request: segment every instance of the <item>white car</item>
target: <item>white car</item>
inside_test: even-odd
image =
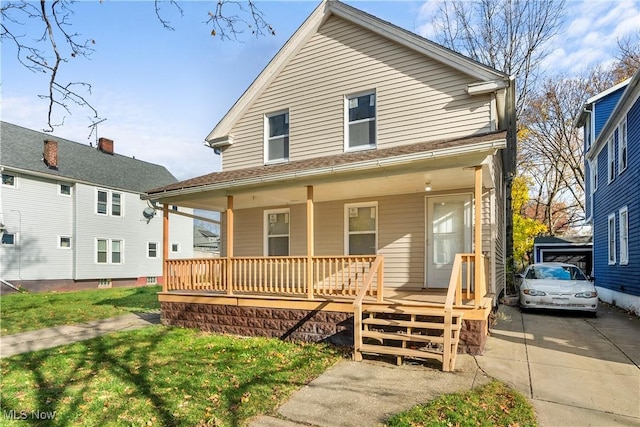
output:
[[[522,280],[519,293],[520,306],[525,309],[554,309],[584,311],[596,316],[598,301],[598,296],[594,285],[577,266],[569,264],[548,262],[544,263],[532,264],[519,276]]]

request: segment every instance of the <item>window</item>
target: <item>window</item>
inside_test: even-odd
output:
[[[584,137],[586,144],[586,151],[588,151],[591,147],[591,128],[590,117],[585,121],[584,128]]]
[[[107,207],[108,193],[105,191],[98,190],[97,195],[97,213],[100,214],[107,215]]]
[[[2,173],[1,175],[1,179],[2,185],[12,187],[16,187],[16,179],[15,175],[10,174],[6,173]]]
[[[180,248],[179,243],[174,243],[172,244],[171,245],[171,252],[174,253],[178,253]]]
[[[607,144],[608,146],[608,181],[609,183],[613,181],[615,177],[615,147],[614,145],[615,139],[613,134],[609,139]]]
[[[149,276],[151,277],[146,277],[146,284],[148,285],[155,284],[159,283],[157,281],[157,277],[155,276]]]
[[[110,288],[112,284],[111,279],[98,279],[98,287],[101,288]]]
[[[598,182],[598,165],[597,158],[593,160],[591,172],[592,172],[592,184],[591,189],[592,187],[592,193],[596,191],[597,190]]]
[[[59,189],[59,194],[69,196],[71,195],[71,186],[68,184],[60,184]]]
[[[123,256],[123,251],[124,241],[117,239],[96,239],[96,262],[100,264],[120,264],[124,263]]]
[[[112,193],[112,206],[111,212],[112,216],[121,216],[121,194],[119,193],[114,193],[116,192]]]
[[[345,150],[372,148],[376,146],[376,94],[372,92],[364,94],[352,95],[346,97],[345,115],[346,119],[345,133],[346,137],[345,146]]]
[[[627,133],[627,122],[626,118],[619,124],[618,131],[619,138],[618,149],[618,153],[619,157],[618,162],[618,174],[622,173],[627,167]]]
[[[615,214],[608,215],[608,264],[612,265],[616,263],[616,253],[615,230]]]
[[[628,210],[626,206],[621,208],[619,212],[619,230],[620,252],[620,265],[627,265],[628,263]]]
[[[345,255],[372,255],[377,253],[377,203],[359,203],[357,204],[345,204]]]
[[[284,161],[288,161],[289,157],[289,112],[272,113],[265,116],[265,163]]]
[[[71,237],[67,236],[59,236],[58,247],[61,248],[66,249],[71,248]]]
[[[289,222],[290,214],[289,209],[280,209],[276,210],[264,210],[265,224],[265,239],[264,250],[265,256],[289,256],[289,244],[290,226]]]
[[[156,242],[148,242],[147,255],[148,258],[157,258],[158,254],[158,243]]]
[[[16,236],[14,233],[10,233],[4,232],[3,234],[2,232],[1,243],[3,245],[16,245]]]
[[[171,208],[173,211],[178,211],[178,206],[176,205],[172,205]]]

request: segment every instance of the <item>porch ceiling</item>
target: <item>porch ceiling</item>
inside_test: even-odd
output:
[[[381,167],[351,172],[331,173],[320,176],[295,178],[284,181],[237,186],[232,182],[225,188],[182,194],[171,197],[158,197],[160,203],[175,205],[198,209],[224,211],[227,206],[227,195],[233,195],[235,209],[259,207],[290,205],[306,202],[306,186],[310,185],[314,186],[314,201],[319,202],[337,200],[355,199],[400,194],[425,193],[425,183],[429,181],[432,188],[431,195],[460,189],[473,190],[475,177],[473,166],[483,164],[484,186],[489,189],[492,185],[489,157],[490,153],[485,152],[472,155],[459,156],[442,159],[418,162],[400,167]]]

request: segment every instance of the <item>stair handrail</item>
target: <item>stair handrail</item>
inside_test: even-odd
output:
[[[447,372],[454,370],[455,355],[452,355],[452,334],[453,310],[454,300],[461,299],[462,285],[461,279],[462,261],[463,254],[455,254],[450,280],[444,305],[443,354],[442,365],[443,363],[443,371]]]
[[[354,361],[362,361],[362,355],[361,351],[362,345],[362,306],[364,297],[371,286],[375,274],[377,273],[377,302],[383,302],[383,265],[384,257],[379,254],[371,265],[367,274],[364,278],[361,286],[353,303],[354,311]]]

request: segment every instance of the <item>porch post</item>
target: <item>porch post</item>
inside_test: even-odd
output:
[[[475,229],[474,246],[474,256],[475,260],[474,265],[474,289],[475,305],[476,307],[480,305],[482,297],[485,297],[481,293],[484,288],[482,284],[483,267],[482,256],[482,166],[475,166],[475,207],[475,218],[474,225]]]
[[[163,281],[162,288],[163,292],[167,292],[168,288],[168,272],[167,263],[169,251],[169,210],[167,205],[163,205],[163,256],[162,267]]]
[[[227,295],[233,295],[233,268],[232,263],[234,244],[234,223],[233,200],[233,196],[229,195],[227,198],[226,223],[227,245],[227,259],[226,263],[227,277]]]
[[[314,241],[314,214],[313,191],[313,186],[307,186],[307,222],[306,226],[307,232],[307,268],[306,275],[308,298],[313,300],[314,296],[313,271]]]

